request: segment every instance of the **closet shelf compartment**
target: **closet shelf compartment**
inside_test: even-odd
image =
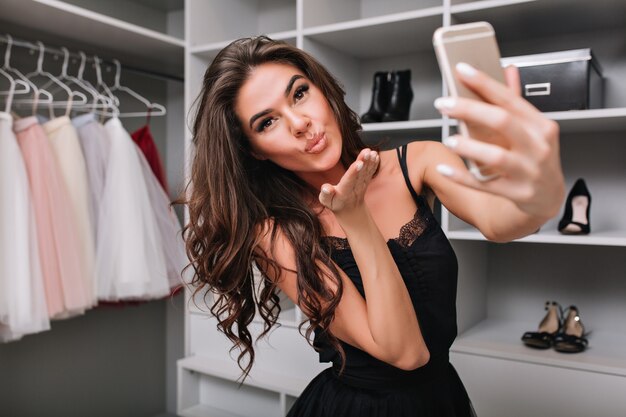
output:
[[[419,52],[433,49],[431,41],[433,33],[443,22],[443,7],[434,7],[425,9],[379,17],[375,17],[303,29],[302,33],[305,37],[334,48],[351,56],[362,58],[375,58]]]
[[[450,350],[456,352],[529,363],[621,376],[626,376],[626,335],[617,332],[595,331],[589,336],[589,346],[586,351],[575,354],[568,354],[560,353],[552,349],[546,350],[535,350],[524,345],[520,339],[523,333],[537,328],[537,323],[531,323],[494,319],[486,319],[467,331],[459,335]]]
[[[567,0],[486,0],[456,4],[452,4],[450,8],[452,23],[465,23],[482,20],[488,21],[494,26],[497,38],[504,50],[506,50],[506,43],[557,36],[561,36],[567,33],[576,33],[613,28],[624,29],[626,22],[626,3],[620,1],[606,0],[599,0],[592,2],[574,2]]]
[[[243,383],[244,386],[249,386],[269,391],[290,395],[296,397],[300,395],[309,382],[309,378],[300,378],[295,376],[276,373],[269,370],[261,369],[256,363],[249,375]],[[240,383],[241,371],[234,360],[223,360],[196,355],[181,359],[177,362],[180,369],[220,378],[232,382]]]
[[[514,241],[514,242],[535,243],[565,244],[578,245],[590,245],[605,246],[626,247],[626,230],[600,231],[594,231],[589,235],[564,235],[555,230],[546,231],[540,230],[539,232]],[[486,239],[478,230],[471,228],[464,230],[451,230],[447,231],[447,237],[451,240],[463,240],[486,241]]]
[[[185,42],[180,39],[152,30],[57,0],[8,0],[3,2],[0,20],[10,22],[10,30],[12,34],[30,39],[34,27],[37,34],[44,33],[48,36],[52,36],[69,49],[82,48],[88,53],[97,53],[103,58],[117,58],[125,65],[179,77],[183,76],[183,66]]]

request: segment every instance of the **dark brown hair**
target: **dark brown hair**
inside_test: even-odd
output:
[[[298,302],[309,316],[305,337],[309,340],[313,331],[322,331],[344,360],[345,355],[337,339],[328,330],[343,290],[338,272],[330,259],[329,250],[321,244],[322,227],[316,213],[305,201],[315,201],[319,192],[292,173],[267,160],[262,161],[252,157],[250,145],[234,109],[236,98],[240,89],[254,68],[268,62],[289,64],[300,70],[325,96],[336,118],[343,140],[341,163],[347,168],[365,146],[358,135],[361,128],[357,116],[344,101],[345,92],[335,78],[319,63],[307,53],[287,43],[262,36],[236,40],[219,52],[205,74],[193,125],[193,141],[195,148],[186,202],[189,210],[189,222],[184,229],[186,248],[194,274],[191,283],[195,288],[194,296],[205,288],[216,296],[210,310],[218,319],[218,327],[234,344],[232,349],[239,348],[238,364],[246,377],[254,361],[253,339],[248,328],[254,317],[257,306],[264,323],[263,336],[275,325],[281,309],[275,283],[267,277],[267,272],[277,272],[283,267],[273,260],[272,253],[264,253],[259,246],[261,231],[270,225],[273,248],[277,229],[283,233],[295,250]],[[253,262],[258,265],[263,279],[256,290],[253,274]],[[329,268],[332,288],[324,281],[318,261]],[[250,358],[244,367],[246,354]],[[306,321],[299,324],[301,330]]]

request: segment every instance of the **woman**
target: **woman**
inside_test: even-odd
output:
[[[442,98],[434,103],[443,114],[477,124],[509,145],[509,150],[464,137],[450,137],[443,144],[432,141],[415,142],[401,149],[380,152],[366,148],[358,137],[359,120],[343,101],[344,92],[333,77],[308,54],[288,44],[260,37],[235,41],[220,52],[206,72],[194,126],[195,156],[193,160],[189,206],[190,220],[185,233],[197,292],[205,288],[217,295],[211,311],[217,316],[220,328],[241,351],[238,362],[246,375],[252,367],[254,352],[249,327],[257,304],[267,333],[279,314],[278,291],[282,291],[308,315],[307,337],[315,333],[314,344],[322,360],[334,364],[315,378],[292,408],[289,416],[469,416],[474,414],[463,385],[448,360],[448,351],[456,333],[456,256],[431,212],[435,197],[455,215],[476,227],[490,240],[504,242],[530,234],[558,213],[565,192],[559,157],[557,126],[519,97],[517,71],[507,68],[508,88],[465,65],[456,70],[464,83],[491,104],[465,99]],[[501,175],[488,182],[479,182],[468,172],[460,156],[471,158]],[[257,264],[265,282],[259,292],[254,286],[252,265]]]

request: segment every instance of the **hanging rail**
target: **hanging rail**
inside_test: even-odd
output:
[[[138,74],[168,81],[173,81],[184,82],[183,78],[161,73],[154,71],[147,70],[125,65],[120,66],[125,71],[136,73]],[[11,35],[11,41],[12,45],[28,49],[35,51],[39,51],[39,46],[32,42],[22,39],[17,38]],[[44,44],[44,51],[48,53],[62,57],[64,56],[64,52],[59,48],[49,46]],[[111,61],[100,58],[100,62],[115,68],[115,64],[111,59]],[[10,41],[6,35],[0,34],[0,43],[8,44]],[[81,59],[80,55],[75,52],[70,52],[69,55],[72,58]],[[91,54],[91,56],[87,58],[87,62],[95,63],[94,54]]]

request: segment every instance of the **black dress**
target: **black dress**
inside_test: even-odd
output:
[[[406,166],[406,147],[397,150],[405,180],[418,208],[413,219],[402,227],[398,238],[390,239],[387,243],[406,285],[419,321],[422,333],[431,356],[428,364],[413,371],[405,371],[387,364],[348,344],[340,342],[345,351],[346,361],[343,373],[339,375],[341,364],[340,356],[327,341],[323,332],[316,332],[314,343],[320,354],[320,362],[332,362],[333,366],[323,371],[311,381],[288,413],[288,417],[469,417],[475,415],[465,389],[457,373],[449,361],[449,349],[457,334],[456,315],[457,258],[450,244],[433,215],[425,197],[416,193],[410,183]],[[365,297],[362,280],[347,240],[335,237],[324,237],[324,244],[329,245],[332,258],[354,283],[361,295]]]

